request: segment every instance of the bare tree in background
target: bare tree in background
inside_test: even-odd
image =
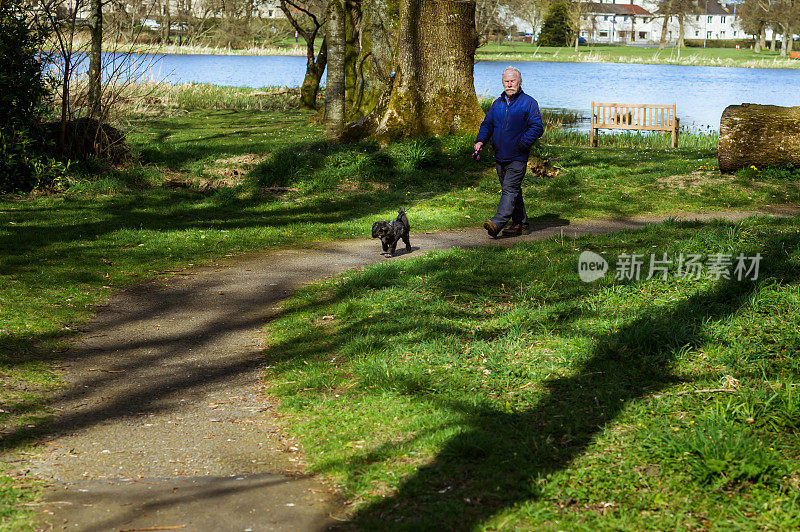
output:
[[[487,41],[502,25],[499,20],[501,0],[476,0],[475,19],[475,24],[478,35],[483,42]]]
[[[772,5],[771,17],[776,27],[780,28],[781,32],[782,42],[780,53],[781,57],[786,57],[792,48],[794,31],[800,24],[800,0],[775,0]],[[773,32],[773,43],[777,40]]]
[[[530,25],[534,36],[542,23],[550,2],[549,0],[509,0],[508,7],[518,17],[526,22]],[[535,43],[535,39],[533,37],[530,42]]]
[[[577,52],[579,48],[580,33],[582,28],[584,16],[588,8],[588,4],[580,0],[575,0],[567,3],[568,17],[568,22],[574,36],[574,48]]]
[[[319,51],[315,52],[315,42],[326,20],[326,11],[328,7],[322,0],[313,0],[302,3],[296,0],[280,0],[280,7],[296,32],[302,37],[306,44],[306,72],[301,88],[301,108],[317,110],[316,102],[322,76],[325,70],[328,59],[328,39],[324,36]]]
[[[59,151],[66,156],[79,159],[91,155],[118,161],[127,153],[122,134],[108,124],[110,116],[118,106],[128,88],[136,82],[137,75],[149,68],[150,56],[131,53],[130,49],[121,51],[113,45],[108,56],[113,58],[104,64],[101,56],[103,3],[95,0],[88,4],[83,0],[73,0],[65,5],[62,0],[46,0],[37,4],[30,18],[49,39],[42,51],[42,60],[57,98],[53,105],[59,116],[54,134]],[[90,40],[79,34],[83,24],[79,17],[88,11],[90,18]]]
[[[66,130],[71,104],[70,97],[73,72],[79,64],[85,48],[76,42],[78,13],[86,7],[82,0],[73,0],[69,2],[63,2],[59,0],[44,0],[37,5],[37,13],[30,18],[37,24],[41,25],[40,31],[50,36],[51,40],[50,51],[44,59],[45,63],[55,64],[56,68],[51,73],[51,78],[60,89],[60,124],[57,142],[59,149],[63,151],[66,144]]]
[[[673,12],[674,0],[661,0],[658,5],[657,12],[663,19],[661,30],[659,45],[659,49],[661,50],[665,49],[666,45],[668,30],[668,24]]]
[[[103,4],[101,0],[90,0],[90,10],[89,25],[91,37],[90,58],[88,70],[88,115],[92,118],[99,118],[101,115],[101,82],[102,60],[103,20]]]
[[[756,41],[754,47],[754,52],[759,53],[765,48],[766,38],[766,30],[769,19],[770,6],[768,0],[745,0],[743,4],[739,7],[738,12],[741,27],[747,33],[756,36]]]

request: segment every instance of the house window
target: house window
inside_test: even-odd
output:
[[[719,33],[719,37],[721,38],[725,38],[725,31],[720,31]]]
[[[699,37],[699,31],[695,31],[695,37]]]
[[[700,15],[696,16],[696,21],[699,21],[700,20],[700,16],[698,16]]]
[[[725,23],[726,19],[725,15],[720,17],[720,22],[723,23]]]
[[[608,20],[608,16],[603,16],[603,20],[606,21]]]
[[[273,17],[273,10],[269,10],[268,13],[268,17]]]
[[[737,31],[733,31],[733,37],[736,37],[737,35]]]
[[[714,22],[713,21],[713,17],[712,16],[708,16],[707,22],[710,23]]]
[[[647,32],[639,32],[639,39],[647,39]]]
[[[600,31],[599,34],[600,37],[608,37],[608,32],[606,31]]]
[[[707,33],[706,38],[710,39],[712,37],[712,33],[711,31],[707,31]]]

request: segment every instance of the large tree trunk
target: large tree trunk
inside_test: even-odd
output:
[[[101,65],[102,43],[102,4],[101,0],[91,0],[89,24],[91,35],[90,61],[88,71],[88,113],[89,117],[100,118],[101,114]]]
[[[346,23],[347,41],[346,64],[346,110],[348,122],[359,119],[374,109],[381,95],[389,89],[390,80],[391,54],[390,35],[382,16],[381,7],[375,2],[363,2],[359,0],[347,0],[346,5]]]
[[[346,44],[344,7],[341,0],[330,0],[328,8],[328,43],[330,55],[328,63],[326,86],[325,111],[323,125],[325,135],[330,138],[337,138],[342,134],[345,124],[345,52]]]
[[[679,12],[678,16],[679,28],[679,33],[677,42],[676,46],[679,50],[685,46],[684,33],[685,35],[685,14]]]
[[[800,167],[800,107],[782,107],[770,105],[744,104],[728,106],[721,116],[718,154],[720,172],[727,173],[753,165],[758,168],[786,166],[790,163]]]
[[[478,39],[475,29],[475,2],[462,0],[403,0],[401,5],[396,74],[385,110],[376,108],[380,116],[375,117],[376,126],[371,136],[382,141],[403,137],[426,135],[475,134],[484,116],[475,93],[473,75],[474,55]]]

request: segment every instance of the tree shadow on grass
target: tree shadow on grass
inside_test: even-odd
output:
[[[546,394],[536,406],[525,411],[508,413],[490,406],[444,400],[440,403],[460,415],[468,427],[447,442],[432,462],[422,467],[403,482],[395,494],[360,509],[345,527],[366,530],[375,529],[422,530],[433,529],[470,530],[504,508],[542,497],[539,479],[566,468],[583,453],[619,414],[627,402],[637,400],[680,380],[670,369],[679,353],[688,346],[697,347],[704,341],[704,325],[732,315],[747,302],[754,288],[754,283],[722,280],[711,292],[695,294],[666,311],[654,308],[623,328],[598,339],[589,360],[582,364],[573,375],[546,381]],[[800,245],[800,236],[772,238],[761,248],[763,275],[772,276],[783,282],[796,282],[798,272],[788,263],[784,248]]]

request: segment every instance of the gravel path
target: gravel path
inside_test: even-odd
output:
[[[314,478],[305,476],[299,444],[277,427],[275,405],[264,392],[260,378],[266,364],[260,349],[260,329],[277,314],[280,302],[300,286],[354,268],[389,259],[380,256],[378,241],[366,239],[228,258],[200,268],[185,271],[165,280],[140,285],[116,294],[86,326],[62,368],[68,386],[53,402],[56,415],[52,431],[22,472],[47,483],[42,509],[43,529],[92,531],[162,529],[210,531],[324,530],[336,522],[329,516],[339,505],[334,491]],[[454,246],[512,245],[522,240],[544,239],[560,233],[572,236],[630,229],[664,220],[656,217],[569,223],[560,221],[539,224],[529,236],[491,240],[479,229],[421,234],[412,232],[413,255]],[[753,213],[732,212],[681,216],[685,219],[741,219]]]

